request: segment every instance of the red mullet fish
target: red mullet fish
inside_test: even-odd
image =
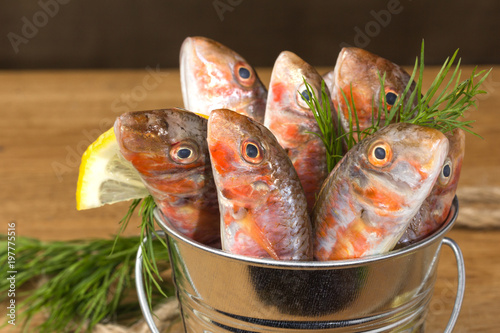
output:
[[[355,145],[336,166],[325,181],[313,211],[314,241],[314,258],[321,261],[354,258],[383,253],[391,250],[399,239],[431,190],[439,175],[448,151],[448,139],[439,130],[405,123],[397,123],[385,127]]]
[[[384,109],[379,109],[380,98],[382,93],[389,111],[403,93],[411,77],[402,67],[379,56],[362,49],[353,47],[342,48],[338,57],[334,70],[322,76],[330,89],[332,101],[336,111],[339,115],[344,131],[349,132],[349,112],[347,103],[354,104],[359,124],[359,130],[363,131],[372,125],[372,120],[377,119],[380,113],[381,124],[385,119]],[[416,86],[414,82],[406,95],[404,104],[409,103],[411,94]],[[380,80],[385,73],[384,91],[382,91]],[[355,129],[355,116],[351,115],[352,123]],[[416,105],[416,100],[411,104]],[[357,133],[354,139],[358,139]],[[346,98],[342,95],[342,91]]]
[[[319,127],[310,108],[303,98],[311,99],[304,84],[304,79],[310,84],[315,92],[316,96],[320,96],[322,78],[315,69],[292,52],[284,51],[279,56],[274,65],[271,77],[264,124],[275,136],[280,144],[288,154],[298,175],[305,192],[308,204],[308,210],[311,211],[321,186],[328,173],[325,147],[321,139],[312,133],[320,133]]]
[[[198,242],[216,247],[220,244],[220,217],[218,207],[216,190],[213,178],[206,139],[207,133],[207,119],[185,110],[173,108],[161,110],[143,111],[125,113],[118,117],[115,123],[115,134],[122,154],[137,170],[160,210],[174,227],[181,233]]]
[[[312,260],[312,227],[307,211],[307,202],[299,179],[289,158],[272,133],[261,124],[245,116],[225,109],[211,111],[208,124],[208,142],[215,182],[217,187],[221,216],[222,249],[228,252],[258,258],[271,258],[277,260]]]
[[[254,70],[243,57],[227,47],[213,40],[202,37],[189,37],[183,42],[180,53],[180,72],[182,93],[185,109],[209,116],[211,110],[221,108],[227,108],[250,117],[259,122],[263,123],[267,96],[267,91]]]
[[[465,151],[465,133],[461,128],[457,128],[452,132],[445,133],[449,141],[450,146],[448,155],[441,169],[441,172],[430,194],[426,199],[417,213],[413,218],[409,226],[399,241],[398,246],[404,246],[419,241],[438,229],[445,221],[449,213],[457,188]]]

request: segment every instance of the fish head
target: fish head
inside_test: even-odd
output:
[[[282,51],[274,63],[270,81],[269,92],[267,102],[265,120],[264,124],[274,133],[276,133],[281,144],[288,147],[294,147],[294,141],[301,143],[308,140],[309,135],[305,132],[318,132],[319,130],[312,111],[305,100],[311,101],[311,97],[305,85],[304,80],[311,86],[312,92],[322,104],[321,93],[321,86],[322,78],[315,69],[295,54],[289,51]]]
[[[120,115],[115,122],[114,129],[119,146],[123,156],[132,163],[141,174],[147,177],[153,177],[200,168],[210,165],[206,140],[206,132],[207,120],[200,116],[186,110],[174,108],[170,109],[130,112]]]
[[[429,196],[426,200],[426,207],[427,211],[424,215],[429,216],[434,221],[440,223],[444,221],[448,213],[457,189],[461,171],[465,150],[465,131],[459,128],[455,128],[454,130],[445,134],[448,139],[450,144],[448,154],[442,166],[437,180]]]
[[[383,197],[384,205],[389,206],[392,200],[397,209],[403,206],[414,206],[414,202],[423,202],[430,192],[440,174],[449,149],[449,142],[445,135],[439,130],[407,123],[396,123],[385,127],[359,143],[357,151],[359,155],[359,168],[364,175],[364,179],[361,183],[360,200],[373,200],[373,206],[377,206],[376,202]]]
[[[266,198],[275,181],[271,172],[273,160],[277,154],[277,149],[282,150],[270,131],[250,118],[227,109],[218,109],[211,112],[208,123],[208,134],[207,138],[215,180],[219,190],[223,197],[229,198],[233,201],[240,202],[243,206],[253,202],[257,204]],[[283,150],[281,155],[286,156]]]
[[[322,79],[315,69],[295,54],[289,51],[282,51],[274,64],[270,82],[267,110],[271,109],[276,110],[285,110],[291,113],[296,113],[309,118],[314,119],[313,115],[305,100],[312,100],[305,86],[304,80],[311,85],[313,92],[319,100],[321,89],[321,83]]]
[[[267,91],[252,66],[239,54],[218,42],[204,37],[187,37],[181,46],[180,57],[181,87],[185,107],[190,110],[208,115],[212,109],[227,108],[246,115],[258,121],[263,123],[267,95]]]
[[[445,192],[452,191],[454,192],[457,187],[465,151],[465,131],[459,128],[455,128],[453,131],[445,133],[445,134],[449,141],[449,150],[448,155],[444,163],[435,186],[436,194],[441,195]]]
[[[333,75],[333,81],[331,89],[332,101],[341,119],[344,129],[349,129],[349,114],[348,105],[354,104],[359,122],[360,131],[370,127],[372,123],[372,117],[376,120],[380,113],[381,120],[386,119],[380,103],[386,101],[388,111],[403,93],[411,77],[403,68],[388,60],[365,50],[354,47],[346,47],[341,50],[337,60]],[[415,87],[414,81],[410,90],[407,94],[405,103],[409,102],[410,95]],[[383,92],[380,81],[385,74]]]

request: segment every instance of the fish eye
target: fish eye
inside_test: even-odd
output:
[[[181,159],[185,159],[190,157],[192,154],[192,150],[189,148],[182,148],[177,151],[177,157]]]
[[[385,99],[387,106],[387,107],[389,111],[396,102],[398,97],[398,94],[394,91],[392,89],[388,89],[387,91],[386,89]]]
[[[374,156],[379,160],[384,160],[386,156],[386,152],[384,148],[382,147],[376,147],[374,151]]]
[[[263,159],[263,153],[264,151],[260,144],[256,142],[258,141],[248,139],[250,140],[246,140],[242,143],[241,150],[241,154],[244,160],[252,164],[259,164]]]
[[[253,85],[253,84],[255,80],[255,76],[251,67],[246,64],[242,63],[240,63],[235,66],[235,75],[239,82],[243,85],[248,87],[249,86]]]
[[[369,149],[368,159],[371,164],[377,167],[382,167],[388,165],[392,160],[392,150],[388,144],[384,142],[375,142]]]
[[[296,96],[297,102],[299,106],[305,109],[309,109],[309,107],[306,101],[310,102],[311,100],[311,96],[304,83],[298,88]]]
[[[446,185],[450,181],[452,172],[452,164],[450,159],[448,157],[441,170],[441,173],[439,177],[439,183],[442,185]]]
[[[173,146],[170,151],[170,156],[173,161],[177,163],[184,164],[188,164],[193,162],[198,159],[198,151],[196,147],[197,146],[190,142],[182,142]]]
[[[238,71],[239,76],[244,79],[246,79],[250,78],[250,74],[251,75],[249,70],[248,69],[244,67],[240,67]]]

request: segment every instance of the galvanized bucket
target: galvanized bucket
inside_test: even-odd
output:
[[[458,213],[458,201],[455,197],[448,219],[441,228],[430,237],[411,246],[382,255],[372,256],[360,259],[325,262],[299,262],[256,259],[231,254],[204,246],[181,235],[166,221],[160,212],[156,212],[156,220],[167,235],[170,259],[184,326],[186,332],[405,332],[423,332],[426,315],[433,291],[441,245],[445,244],[452,249],[456,257],[458,269],[458,288],[453,312],[445,332],[451,332],[454,326],[460,310],[465,286],[465,269],[462,255],[458,246],[453,240],[444,237],[453,225]],[[136,286],[143,314],[152,332],[158,332],[149,309],[143,287],[141,252],[140,248],[137,255],[136,276]]]

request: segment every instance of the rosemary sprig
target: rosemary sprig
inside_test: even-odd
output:
[[[19,269],[16,278],[16,283],[19,299],[24,298],[19,305],[19,320],[23,322],[25,332],[34,330],[29,323],[38,313],[48,313],[46,320],[35,329],[39,332],[90,332],[97,323],[115,318],[119,314],[135,309],[135,318],[140,318],[132,282],[132,274],[135,264],[137,246],[141,239],[137,237],[121,238],[117,240],[86,240],[45,242],[25,237],[17,237],[16,246],[16,265]],[[6,235],[1,235],[0,240],[0,260],[6,262]],[[1,279],[0,284],[0,297],[5,299],[9,287],[7,279]],[[158,243],[154,244],[155,251],[162,251],[163,247]],[[166,294],[173,295],[174,286],[170,285]],[[155,302],[159,299],[155,294]]]

